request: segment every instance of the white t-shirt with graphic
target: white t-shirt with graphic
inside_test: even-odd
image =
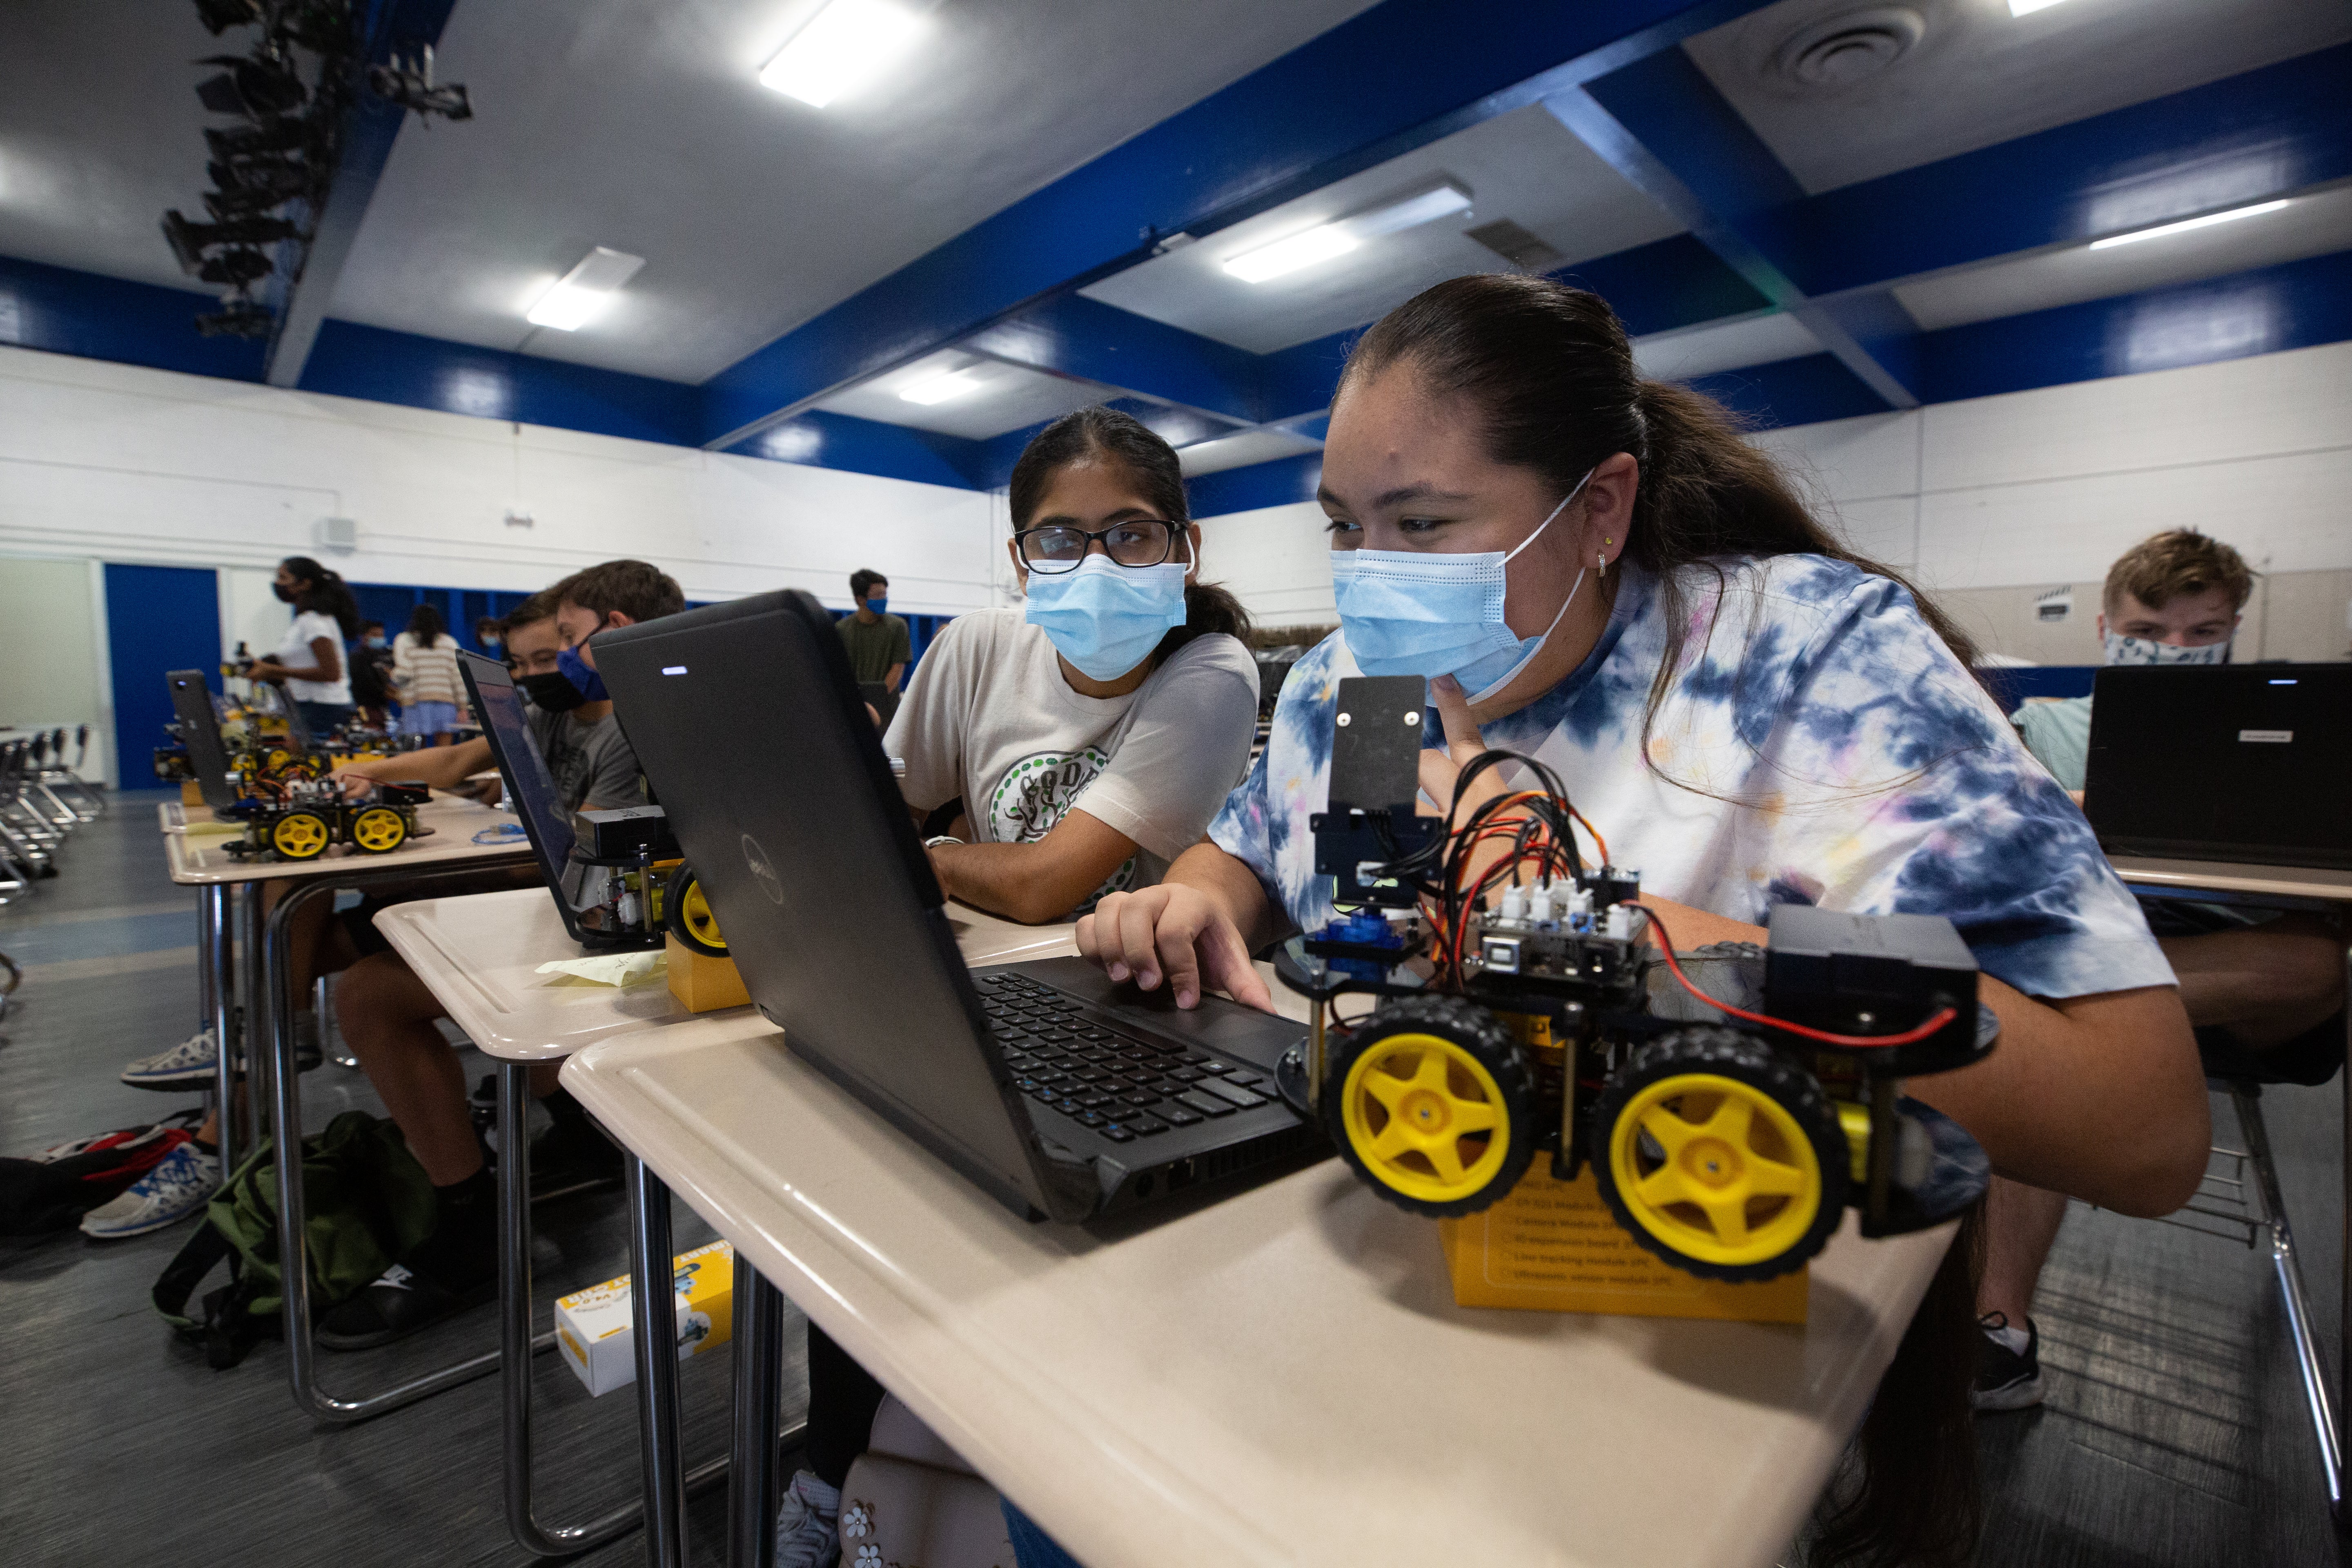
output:
[[[314,610],[298,613],[276,655],[278,662],[291,669],[318,668],[318,658],[312,641],[322,637],[332,641],[341,652],[341,677],[331,683],[289,679],[284,684],[289,694],[296,700],[337,706],[350,705],[352,701],[348,675],[348,651],[338,623],[332,616]]]
[[[1096,894],[1151,885],[1161,879],[1170,860],[1196,843],[1246,767],[1257,706],[1257,668],[1242,642],[1227,635],[1207,635],[1189,641],[1129,695],[1100,700],[1070,689],[1045,633],[1010,608],[975,612],[952,621],[928,647],[886,738],[886,751],[907,763],[902,789],[908,805],[927,812],[961,796],[976,842],[1039,841],[1075,805],[1136,842],[1140,849]]]

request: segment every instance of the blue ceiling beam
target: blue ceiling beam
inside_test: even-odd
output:
[[[2352,46],[2345,44],[2172,95],[1792,203],[1759,218],[1755,226],[1802,289],[1818,297],[2045,247],[2081,243],[2102,236],[2281,195],[2352,175]]]
[[[1307,453],[1192,478],[1187,483],[1192,514],[1198,520],[1269,507],[1313,500],[1319,482],[1323,460],[1321,453]]]
[[[180,373],[252,382],[261,378],[265,346],[255,339],[200,336],[194,324],[195,316],[217,310],[219,302],[214,294],[144,284],[10,258],[0,258],[0,343]]]
[[[809,410],[729,448],[731,454],[965,489],[987,489],[1003,485],[994,443],[972,440],[820,410]],[[1004,458],[1001,468],[1009,474],[1010,458]]]
[[[1655,53],[1591,82],[1565,89],[1544,100],[1546,110],[1622,176],[1685,226],[1695,238],[1764,300],[1798,319],[1852,374],[1892,408],[1917,406],[1919,391],[1905,375],[1910,326],[1891,299],[1859,323],[1851,312],[1823,309],[1791,276],[1796,265],[1784,238],[1761,220],[1802,202],[1803,190],[1682,49]]]
[[[299,390],[673,445],[698,446],[699,394],[695,386],[500,350],[462,344],[336,320],[322,323]]]
[[[1628,61],[1755,8],[1760,0],[1588,0],[1587,5],[1528,6],[1510,0],[1386,0],[1001,212],[730,366],[708,381],[707,444],[724,448],[848,385],[953,344],[1049,297],[1069,292],[1147,258],[1165,236],[1202,236]]]
[[[1057,376],[1103,384],[1175,407],[1195,410],[1217,417],[1229,426],[1257,424],[1266,417],[1260,382],[1260,357],[1214,340],[1072,293],[1054,298],[962,340],[958,347],[991,359]]]
[[[345,116],[342,146],[326,201],[315,216],[313,236],[298,274],[283,287],[266,361],[265,380],[278,387],[299,386],[366,212],[407,113],[374,94],[365,85],[367,66],[388,63],[395,52],[407,55],[438,43],[456,0],[374,0],[362,25],[364,59],[352,67],[352,100]],[[279,246],[281,258],[300,256],[293,241]]]

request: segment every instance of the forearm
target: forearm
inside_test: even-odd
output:
[[[380,780],[416,781],[444,791],[456,789],[473,774],[493,764],[487,742],[477,738],[454,745],[356,761],[338,771],[343,773]]]
[[[1102,881],[1099,876],[1089,880],[1061,865],[1045,842],[1013,843],[947,844],[930,849],[932,864],[945,892],[960,901],[1022,923],[1039,924],[1062,920]]]

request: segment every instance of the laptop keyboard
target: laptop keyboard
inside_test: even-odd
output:
[[[1127,1142],[1234,1114],[1279,1099],[1270,1076],[1194,1049],[1105,1026],[1084,1016],[1078,1000],[1024,974],[974,974],[986,1016],[1021,1090],[1040,1105],[1071,1117],[1114,1142]]]

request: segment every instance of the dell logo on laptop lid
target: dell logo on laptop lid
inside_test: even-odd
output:
[[[781,881],[764,847],[748,833],[740,836],[740,846],[751,875],[772,902],[780,906],[784,902],[784,891]]]

